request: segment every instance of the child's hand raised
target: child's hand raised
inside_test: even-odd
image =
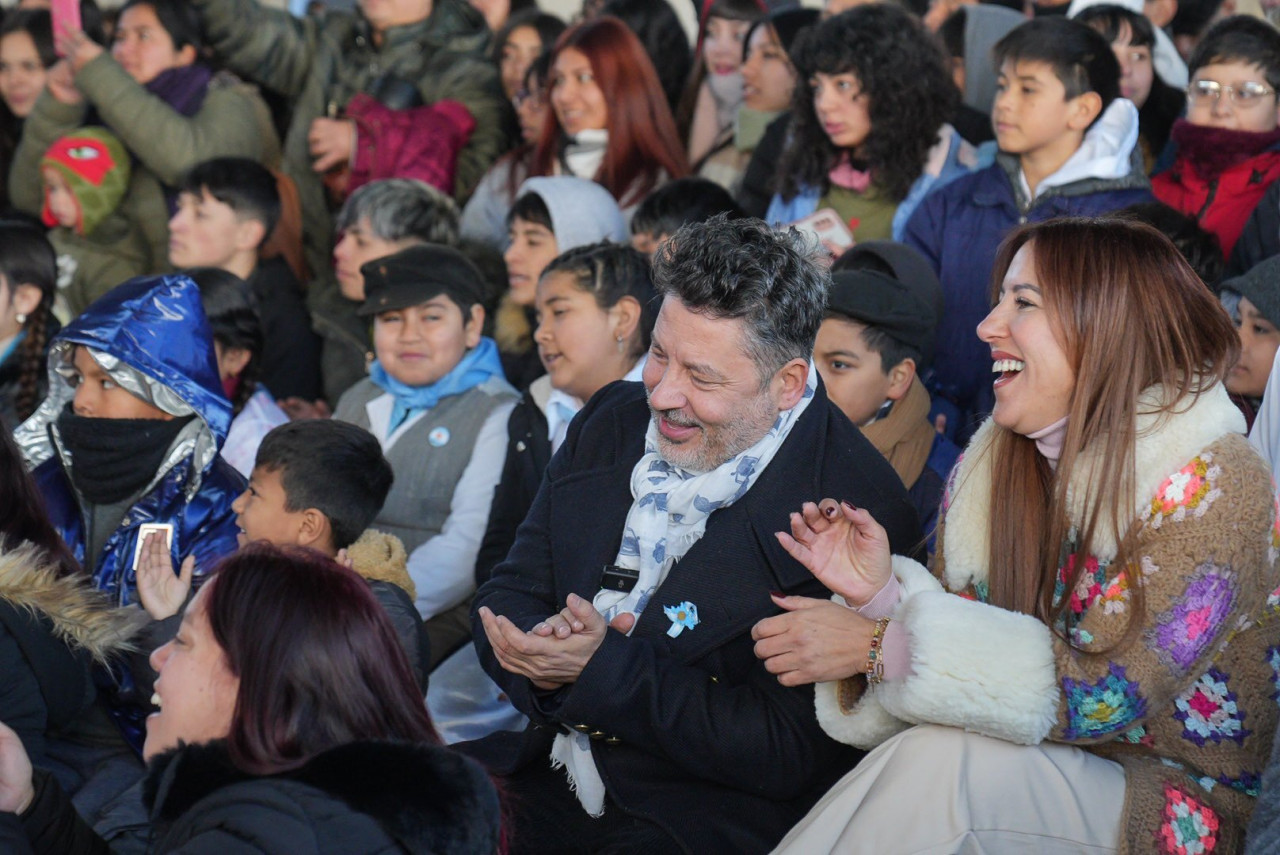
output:
[[[777,532],[776,537],[789,554],[803,565],[828,588],[842,596],[851,606],[860,607],[870,601],[889,580],[891,573],[891,553],[886,532],[867,511],[827,498],[818,503],[804,503],[800,513],[790,514],[791,533]]]
[[[139,599],[143,607],[154,620],[163,620],[177,614],[181,609],[191,588],[195,560],[194,555],[189,555],[183,563],[179,574],[175,574],[167,543],[165,533],[156,531],[146,535],[136,568],[137,588]]]

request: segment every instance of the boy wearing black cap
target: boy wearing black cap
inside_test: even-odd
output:
[[[357,312],[374,318],[373,340],[376,357],[367,376],[343,395],[333,417],[367,428],[380,442],[396,478],[374,528],[399,536],[409,553],[408,569],[417,589],[416,606],[426,621],[434,661],[438,661],[471,637],[467,603],[474,590],[474,565],[505,456],[507,420],[518,396],[504,378],[495,343],[481,334],[485,314],[481,303],[484,287],[480,273],[460,252],[448,247],[423,243],[362,266],[366,299]]]
[[[1226,378],[1226,386],[1234,401],[1244,413],[1250,428],[1261,403],[1280,343],[1280,255],[1263,261],[1241,276],[1224,281],[1221,286],[1223,302],[1227,304],[1233,298],[1237,298],[1236,321],[1240,336],[1241,356]]]
[[[944,484],[960,450],[935,429],[930,417],[931,400],[918,375],[932,360],[935,330],[942,306],[940,285],[922,257],[904,245],[878,241],[862,244],[842,257],[833,272],[826,316],[816,337],[814,359],[829,397],[888,460],[906,486],[928,540],[929,553],[933,552],[933,534]]]

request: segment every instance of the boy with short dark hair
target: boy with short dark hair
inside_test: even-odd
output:
[[[373,592],[388,614],[424,693],[430,646],[421,620],[414,606],[415,587],[407,572],[405,546],[394,536],[368,528],[382,507],[393,482],[393,473],[374,436],[352,424],[326,419],[310,419],[278,425],[263,438],[248,485],[232,504],[240,546],[258,541],[311,548],[344,563],[368,580]],[[139,599],[153,619],[164,621],[178,614],[189,596],[191,567],[185,564],[176,577],[168,554],[157,541],[146,545],[138,566]]]
[[[278,398],[295,396],[313,399],[321,394],[320,341],[312,328],[300,285],[282,256],[260,261],[259,250],[272,233],[280,217],[281,203],[275,175],[260,164],[246,158],[215,158],[196,165],[178,183],[177,209],[169,222],[169,262],[177,268],[213,267],[228,271],[247,281],[257,301],[264,337],[260,382]]]
[[[989,281],[996,251],[1006,234],[1018,224],[1066,215],[1100,215],[1151,198],[1138,147],[1138,114],[1131,102],[1118,98],[1120,69],[1108,42],[1091,27],[1063,18],[1037,18],[1014,29],[995,46],[994,55],[999,71],[993,121],[1000,150],[993,165],[950,182],[926,197],[907,224],[903,241],[921,252],[939,275],[947,306],[938,327],[936,369],[930,392],[950,402],[959,415],[947,428],[960,441],[966,440],[992,405],[990,350],[973,332],[990,308]]]
[[[732,219],[745,215],[725,188],[704,178],[685,178],[670,182],[653,191],[637,208],[630,223],[631,247],[651,258],[658,245],[685,224],[693,222],[702,222],[719,213],[728,213]]]
[[[1190,57],[1186,117],[1175,122],[1170,136],[1177,150],[1172,167],[1152,177],[1152,188],[1157,198],[1180,211],[1195,217],[1201,226],[1218,237],[1223,253],[1229,260],[1249,218],[1280,174],[1280,33],[1269,23],[1243,16],[1225,19],[1210,29]]]
[[[1248,428],[1252,428],[1255,416],[1259,412],[1280,344],[1280,255],[1262,262],[1241,276],[1225,280],[1221,285],[1221,300],[1233,316],[1239,331],[1241,350],[1240,356],[1227,376],[1225,385],[1233,400],[1245,416]]]
[[[957,446],[936,430],[930,417],[931,401],[920,378],[932,364],[934,335],[942,305],[941,287],[924,259],[908,247],[883,240],[859,245],[844,255],[833,272],[826,314],[815,341],[814,359],[831,401],[855,424],[889,462],[904,483],[933,552],[933,535],[944,484],[960,452]]]
[[[304,545],[341,560],[345,557],[356,572],[366,578],[391,619],[420,684],[425,688],[430,649],[425,630],[413,602],[417,592],[408,572],[405,548],[398,538],[369,527],[380,512],[395,478],[376,438],[356,425],[327,418],[286,423],[270,431],[261,443],[247,489],[233,504],[242,544],[263,539],[276,545]]]

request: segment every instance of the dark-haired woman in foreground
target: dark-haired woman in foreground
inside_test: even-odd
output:
[[[188,605],[178,636],[151,656],[158,676],[153,700],[160,710],[148,719],[144,755],[149,765],[148,796],[154,852],[369,853],[379,852],[490,853],[499,848],[499,801],[493,784],[479,766],[440,745],[394,630],[364,581],[351,571],[312,551],[252,545],[230,557]],[[35,774],[12,731],[0,728],[0,810],[18,813],[34,852],[67,854],[108,851],[47,774]]]
[[[827,500],[792,517],[792,535],[778,535],[789,552],[850,605],[779,599],[787,613],[756,625],[757,653],[787,686],[816,681],[818,719],[832,737],[873,751],[783,841],[781,851],[1003,851],[1024,846],[1042,852],[1238,852],[1276,732],[1280,593],[1275,561],[1280,538],[1268,469],[1242,436],[1243,418],[1228,399],[1222,380],[1240,352],[1231,321],[1169,241],[1148,226],[1117,219],[1058,219],[1023,228],[1005,241],[997,257],[995,307],[977,329],[991,352],[996,409],[972,439],[947,488],[933,576],[911,560],[890,555],[884,532],[867,513]],[[818,622],[825,649],[792,642],[797,628]]]

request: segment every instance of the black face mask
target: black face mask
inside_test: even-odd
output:
[[[92,504],[113,504],[138,493],[153,479],[177,435],[194,416],[168,420],[152,419],[117,419],[82,417],[74,414],[70,402],[56,420],[59,437],[72,458],[68,472],[73,485]]]

